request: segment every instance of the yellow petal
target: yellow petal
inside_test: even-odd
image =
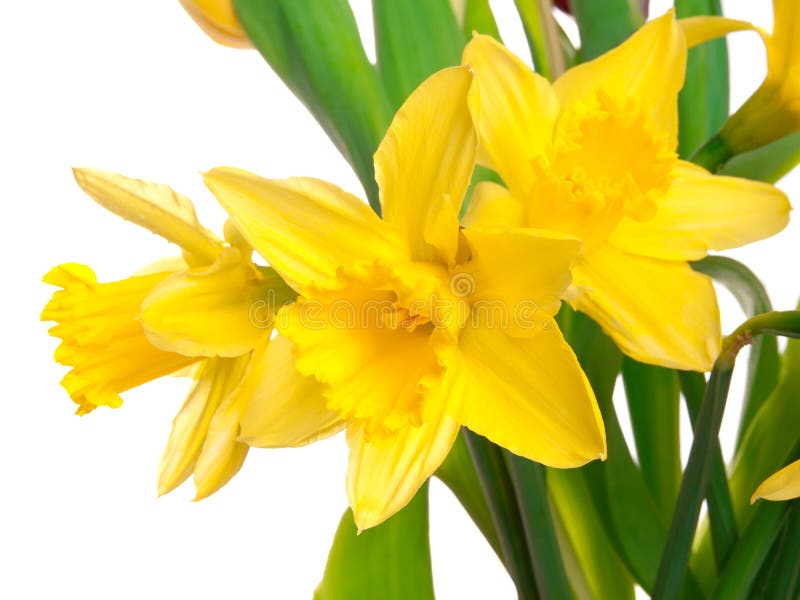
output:
[[[531,71],[519,58],[489,36],[477,34],[463,51],[462,63],[471,67],[475,77],[469,100],[470,107],[476,120],[480,140],[479,161],[498,172],[505,183],[516,196],[525,197],[534,183],[531,165],[536,158],[544,155],[552,141],[553,130],[559,109],[558,99],[546,79]]]
[[[355,267],[382,258],[404,256],[402,240],[388,225],[380,220],[366,204],[332,184],[309,178],[278,180],[265,179],[244,171],[230,168],[216,168],[205,174],[205,182],[232,218],[249,243],[273,266],[290,285],[300,292],[311,286],[336,286],[338,269]]]
[[[774,235],[787,225],[791,208],[785,194],[772,185],[733,177],[713,176],[703,169],[682,161],[674,172],[675,178],[666,194],[656,200],[657,210],[655,217],[647,221],[637,221],[628,217],[623,219],[610,236],[610,241],[616,246],[630,253],[671,260],[695,260],[705,257],[710,250],[721,250],[736,247]]]
[[[751,503],[759,499],[774,500],[774,501],[787,500],[800,497],[800,459],[788,465],[771,476],[760,485],[751,498]]]
[[[438,370],[436,358],[428,342],[429,328],[418,328],[412,331],[381,322],[383,308],[391,308],[393,297],[388,292],[383,298],[365,293],[364,297],[342,296],[323,302],[300,299],[296,305],[283,309],[277,320],[278,330],[294,344],[297,369],[304,375],[312,375],[324,385],[329,408],[339,412],[344,421],[364,421],[370,434],[380,434],[401,429],[420,422],[422,409],[420,382],[427,375]]]
[[[206,440],[212,418],[222,402],[227,398],[237,385],[241,378],[247,363],[247,357],[234,359],[209,359],[198,374],[196,381],[183,406],[173,421],[173,425],[165,451],[160,462],[158,488],[159,496],[170,492],[183,482],[195,469],[195,465]]]
[[[347,437],[350,450],[347,478],[347,489],[349,501],[354,513],[354,521],[360,531],[380,524],[405,506],[413,497],[419,488],[435,471],[446,457],[458,433],[459,425],[440,408],[435,418],[416,427],[406,427],[394,435],[371,440],[360,426],[349,427]]]
[[[658,260],[629,254],[610,245],[606,244],[579,260],[573,269],[574,285],[585,290],[572,303],[574,307],[586,313],[602,326],[604,330],[626,354],[639,361],[683,370],[708,371],[719,352],[721,343],[720,320],[716,296],[710,278],[692,270],[686,262]]]
[[[246,48],[251,47],[251,43],[245,34],[236,16],[231,0],[179,0],[188,13],[210,38],[220,44],[234,48]]]
[[[196,492],[195,500],[201,500],[213,494],[226,484],[240,469],[248,453],[249,446],[239,441],[243,397],[235,390],[224,399],[215,412],[208,429],[204,443],[193,472],[193,480]],[[247,362],[249,357],[243,357],[239,359]]]
[[[133,179],[120,175],[95,169],[76,168],[72,170],[79,186],[94,200],[108,210],[127,220],[151,231],[178,245],[201,263],[209,264],[214,261],[222,247],[218,239],[211,233],[199,225],[192,202],[186,197],[177,193],[166,185]]]
[[[470,245],[471,256],[470,261],[459,268],[453,278],[462,273],[472,278],[473,320],[481,317],[480,310],[486,310],[497,316],[504,316],[507,323],[506,330],[529,330],[541,325],[542,320],[555,315],[560,307],[562,295],[571,282],[570,269],[583,247],[579,240],[529,229],[467,229],[463,232]]]
[[[570,69],[553,84],[559,99],[564,106],[582,102],[593,102],[595,95],[600,92],[616,99],[634,99],[651,113],[658,127],[677,143],[677,95],[684,82],[686,58],[686,39],[674,18],[673,10],[646,24],[618,47],[593,60]]]
[[[462,225],[466,227],[524,227],[528,224],[523,203],[513,196],[510,191],[500,185],[493,182],[479,182],[473,189],[468,207],[465,215],[462,219]]]
[[[477,137],[467,104],[467,96],[473,77],[466,67],[454,67],[439,71],[423,82],[401,106],[375,155],[375,176],[379,187],[384,220],[398,228],[406,236],[413,259],[430,261],[441,260],[451,265],[455,258],[458,236],[458,214],[474,169]]]
[[[696,16],[680,19],[678,20],[678,24],[684,32],[688,48],[692,48],[706,42],[726,35],[734,32],[750,30],[760,31],[753,24],[746,21],[739,20],[718,16]]]
[[[122,404],[120,393],[162,376],[179,371],[197,361],[197,358],[162,351],[150,344],[137,317],[144,299],[169,273],[160,273],[134,277],[110,283],[98,283],[92,270],[84,265],[69,263],[54,268],[44,278],[44,282],[64,288],[55,293],[42,312],[41,319],[58,323],[49,330],[50,334],[62,340],[55,353],[56,361],[71,368],[61,383],[78,407],[77,414],[85,414],[102,405],[116,408]]]
[[[300,374],[296,369],[291,342],[279,334],[267,344],[254,352],[249,369],[237,393],[241,398],[243,413],[241,421],[241,440],[251,446],[262,447],[293,447],[302,446],[335,434],[345,426],[337,413],[328,409],[322,393],[322,387],[313,377]]]
[[[601,416],[593,393],[572,351],[563,339],[554,320],[548,326],[525,338],[513,337],[500,328],[468,327],[462,333],[456,346],[442,345],[439,351],[445,370],[441,384],[441,394],[451,399],[451,415],[468,428],[519,455],[552,467],[576,467],[606,455],[605,434]]]
[[[268,270],[262,276],[251,263],[243,261],[238,250],[227,247],[211,267],[192,269],[174,274],[155,287],[142,304],[141,321],[150,342],[161,349],[191,356],[214,356],[235,357],[250,351],[265,336],[271,331],[273,316],[279,307],[295,296],[277,275],[268,276]]]

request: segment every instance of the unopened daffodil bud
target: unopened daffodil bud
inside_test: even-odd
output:
[[[218,43],[232,48],[248,48],[252,46],[248,38],[244,32],[237,18],[231,0],[180,0],[183,7],[208,36]]]
[[[762,84],[749,100],[731,117],[720,132],[720,136],[726,146],[736,154],[763,146],[794,132],[800,130],[800,39],[794,32],[800,28],[800,4],[794,0],[773,0],[774,14],[773,35],[766,37],[768,65],[767,76]]]

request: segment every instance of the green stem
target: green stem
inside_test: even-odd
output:
[[[722,569],[732,548],[736,545],[737,531],[734,511],[727,479],[726,469],[718,439],[713,452],[707,499],[710,525],[716,565],[718,570]],[[694,372],[679,372],[681,386],[692,425],[696,431],[697,422],[706,388],[705,380],[702,374]]]
[[[717,132],[702,145],[692,156],[690,160],[694,163],[705,168],[713,173],[717,171],[729,160],[734,156],[733,151],[725,143]]]
[[[506,451],[505,458],[515,492],[536,582],[543,598],[558,600],[571,600],[572,595],[562,560],[553,520],[549,505],[543,466]]]
[[[519,533],[523,529],[521,517],[516,503],[514,489],[505,462],[502,450],[484,438],[462,427],[463,435],[473,460],[499,539],[506,567],[515,583],[520,600],[535,600],[539,597],[528,551],[525,540]]]
[[[693,444],[684,474],[669,533],[657,574],[652,596],[657,599],[670,599],[678,597],[688,560],[702,502],[706,494],[715,449],[718,445],[718,436],[736,357],[740,349],[758,335],[767,334],[800,337],[800,311],[787,311],[765,313],[748,320],[724,340],[720,355],[716,359],[697,420]]]

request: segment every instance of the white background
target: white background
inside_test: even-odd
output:
[[[71,260],[92,265],[102,280],[127,276],[145,264],[176,251],[163,241],[103,211],[82,194],[71,178],[70,165],[95,166],[170,184],[195,200],[202,222],[218,231],[224,218],[197,173],[214,165],[234,165],[272,176],[313,175],[360,194],[356,178],[308,113],[253,51],[235,51],[212,44],[193,24],[176,1],[47,0],[35,2],[5,2],[0,10],[0,146],[4,219],[2,245],[2,416],[0,420],[0,598],[226,598],[230,597],[309,598],[321,575],[331,540],[344,507],[345,444],[341,436],[298,451],[252,451],[242,472],[215,497],[193,504],[191,483],[164,498],[156,499],[156,467],[174,415],[182,402],[187,382],[169,378],[128,393],[121,410],[99,410],[83,419],[73,416],[74,405],[57,383],[65,371],[51,360],[55,344],[37,318],[52,290],[39,281],[51,266]],[[432,483],[431,529],[436,590],[440,598],[514,598],[513,589],[496,558],[448,491],[438,482]],[[792,308],[800,291],[797,275],[798,228],[795,220],[779,237],[730,254],[750,264],[766,283],[777,309]],[[738,107],[764,76],[764,52],[753,34],[736,34],[730,42],[734,74],[732,104]],[[529,56],[510,0],[494,1],[505,41],[523,57]],[[768,1],[732,0],[725,2],[728,14],[770,26]],[[368,50],[372,53],[369,2],[353,2]],[[720,294],[726,331],[743,317],[729,296]],[[729,454],[738,412],[736,393],[725,423],[724,444]],[[797,200],[797,171],[781,184]],[[662,14],[669,2],[653,2],[653,14]]]

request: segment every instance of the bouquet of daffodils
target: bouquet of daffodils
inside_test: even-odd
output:
[[[522,599],[627,599],[639,587],[655,598],[761,598],[794,600],[800,596],[800,500],[800,355],[800,341],[780,352],[776,337],[800,338],[800,311],[774,311],[764,287],[744,264],[710,253],[756,242],[780,232],[789,220],[790,200],[772,184],[800,162],[800,2],[775,0],[772,32],[721,15],[719,0],[676,0],[675,9],[646,22],[647,2],[633,0],[514,0],[536,70],[504,46],[488,0],[372,0],[377,62],[368,61],[347,0],[181,0],[191,17],[219,44],[255,49],[310,111],[356,172],[365,192],[358,198],[310,174],[283,180],[228,167],[211,168],[202,178],[230,217],[218,235],[199,224],[192,202],[166,186],[93,169],[75,169],[77,184],[99,205],[177,245],[181,255],[147,266],[137,276],[100,283],[89,266],[69,262],[51,269],[44,281],[58,288],[41,315],[61,341],[54,358],[70,369],[61,383],[82,414],[121,406],[124,391],[173,373],[188,374],[194,383],[175,421],[159,468],[158,493],[166,494],[192,476],[198,499],[214,494],[238,472],[251,448],[294,448],[343,432],[349,448],[346,488],[349,500],[315,596],[318,600],[433,598],[426,482],[436,476],[450,488],[502,562]],[[729,64],[724,36],[738,30],[760,37],[767,48],[768,72],[763,84],[734,115],[728,113]],[[725,465],[718,437],[737,354],[747,344],[750,351],[735,458]],[[750,319],[723,336],[713,281],[730,289]],[[636,445],[630,449],[611,400],[619,376],[624,386]],[[678,419],[684,401],[695,432],[687,464],[681,465]],[[558,23],[574,18],[581,39],[577,49]]]

